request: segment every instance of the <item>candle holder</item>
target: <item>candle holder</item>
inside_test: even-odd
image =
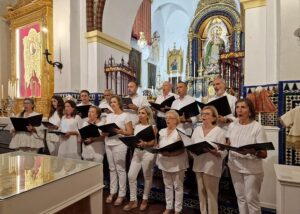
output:
[[[51,53],[49,53],[48,49],[45,49],[45,52],[43,54],[45,55],[47,63],[53,66],[54,67],[56,67],[61,70],[63,68],[63,64],[60,62],[53,62],[50,60],[49,59],[49,55],[51,55]]]

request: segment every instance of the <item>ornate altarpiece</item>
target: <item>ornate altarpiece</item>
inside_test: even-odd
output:
[[[204,0],[199,2],[194,18],[189,29],[188,40],[187,67],[186,78],[189,84],[189,94],[198,98],[207,98],[215,93],[211,84],[213,79],[220,74],[225,79],[227,88],[240,95],[243,83],[243,61],[244,53],[241,51],[242,31],[240,15],[234,0]],[[225,55],[221,57],[224,53]]]
[[[54,90],[54,81],[53,68],[47,63],[43,53],[45,49],[49,49],[50,52],[53,52],[52,23],[52,0],[18,0],[15,6],[9,8],[5,17],[9,21],[11,33],[11,82],[15,85],[17,90],[13,96],[15,96],[16,103],[14,111],[19,113],[23,108],[23,99],[26,97],[34,97],[36,102],[36,111],[47,115],[50,106],[50,99]],[[48,33],[42,32],[42,28],[46,28]]]

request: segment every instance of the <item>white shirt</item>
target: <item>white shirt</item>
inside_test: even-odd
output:
[[[132,103],[138,107],[139,108],[143,106],[150,106],[150,105],[146,98],[142,96],[136,95],[132,97],[130,97],[132,99]],[[130,118],[132,122],[133,127],[135,127],[136,124],[138,124],[138,120],[139,122],[137,111],[130,109],[125,109],[124,112],[125,110],[128,114],[129,112]],[[126,96],[128,97],[130,96]]]
[[[110,113],[109,115],[108,113],[105,124],[115,123],[120,129],[125,129],[125,124],[126,124],[131,121],[128,113],[124,112],[120,114]],[[105,137],[105,141],[106,145],[110,146],[114,146],[118,145],[123,144],[121,140],[118,138],[123,136],[119,134],[109,137]]]
[[[223,159],[226,155],[228,151],[218,151],[221,153],[221,157],[217,157],[214,155],[210,153],[205,153],[198,156],[193,154],[194,159],[193,166],[193,171],[198,172],[203,172],[210,175],[218,177],[221,177],[222,171],[222,165]],[[217,149],[218,148],[216,144],[209,142],[215,142],[225,144],[225,134],[223,130],[219,127],[217,126],[212,129],[205,137],[204,134],[202,125],[197,127],[196,127],[193,133],[192,138],[193,142],[196,143],[206,141],[211,144],[211,145]]]
[[[99,108],[101,109],[108,108],[112,113],[113,111],[111,107],[105,98],[104,101],[103,99],[99,105]],[[102,112],[101,115],[101,121],[104,122],[105,122],[105,120],[108,114],[104,112]]]
[[[290,126],[292,125],[291,129],[290,127],[289,135],[294,136],[300,136],[300,106],[298,106],[287,112],[283,115],[280,117],[286,127]]]
[[[162,154],[158,154],[157,158],[157,162],[158,168],[164,171],[169,172],[178,172],[187,168],[188,168],[188,157],[186,151],[183,152],[183,153],[177,156],[163,156]],[[163,147],[171,144],[179,140],[179,136],[177,131],[175,128],[173,131],[168,137],[167,132],[167,128],[165,128],[160,130],[159,135],[159,147]]]
[[[185,95],[183,99],[181,99],[178,97],[172,104],[171,109],[179,110],[185,106],[186,106],[196,101],[195,100],[195,99],[189,95]],[[192,133],[193,125],[194,124],[197,122],[197,116],[195,116],[190,118],[192,122],[192,123],[187,122],[185,123],[180,123],[178,126],[178,128],[182,128],[189,136]]]
[[[59,116],[57,111],[56,110],[50,118],[49,117],[49,122],[58,127],[59,127],[61,122],[61,118]]]
[[[227,96],[228,102],[231,110],[231,114],[225,116],[225,118],[226,118],[230,119],[234,121],[236,118],[234,117],[235,109],[235,104],[237,100],[237,98],[236,97],[231,95],[226,92],[224,92],[224,94],[220,96],[215,95],[215,96],[209,99],[208,102],[210,102],[219,98],[224,97],[222,96]],[[228,128],[228,124],[220,124],[218,125],[222,128],[223,128],[226,132]]]
[[[160,104],[167,99],[173,96],[174,96],[176,100],[178,97],[179,96],[171,92],[170,92],[166,95],[168,96],[164,96],[163,94],[158,96],[155,102],[155,103]],[[157,115],[158,117],[162,117],[165,118],[166,114],[166,113],[159,111],[158,110]]]
[[[265,131],[262,125],[257,122],[258,121],[253,121],[249,124],[245,125],[240,124],[238,120],[236,120],[229,125],[227,134],[226,135],[229,139],[232,147],[239,147],[250,144],[261,143],[267,142],[267,139]],[[229,153],[229,158],[228,165],[230,169],[241,173],[252,174],[258,174],[263,172],[262,160],[249,154],[245,155],[235,152],[231,151]]]

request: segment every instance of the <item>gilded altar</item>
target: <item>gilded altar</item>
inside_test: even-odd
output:
[[[23,99],[26,97],[34,97],[36,102],[36,111],[47,115],[50,107],[50,99],[54,90],[54,81],[53,68],[47,63],[43,53],[45,49],[49,49],[50,52],[53,52],[52,23],[52,0],[18,0],[14,6],[9,8],[5,17],[9,22],[11,33],[11,63],[10,82],[14,85],[13,93],[9,95],[15,100],[14,112],[16,113],[21,111],[23,107]]]

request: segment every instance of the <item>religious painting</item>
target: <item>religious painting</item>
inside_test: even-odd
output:
[[[174,74],[178,74],[182,73],[183,63],[183,52],[181,48],[180,49],[176,49],[175,43],[174,46],[172,50],[168,50],[167,69],[167,73],[170,75]]]
[[[17,96],[22,98],[23,97],[41,97],[41,74],[42,54],[42,50],[41,43],[42,45],[41,27],[41,23],[37,22],[16,29],[16,76],[18,81],[18,87]]]
[[[132,70],[136,71],[136,82],[140,84],[141,80],[141,52],[140,52],[137,50],[133,48],[130,52],[129,55],[129,65],[134,69]]]

